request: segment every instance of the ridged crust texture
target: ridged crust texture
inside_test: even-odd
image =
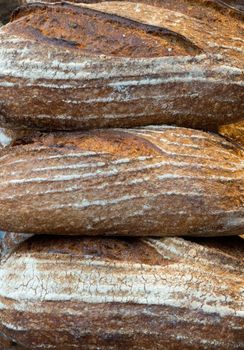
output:
[[[0,292],[0,326],[3,333],[28,349],[60,349],[60,343],[63,350],[80,349],[88,350],[92,349],[113,350],[118,349],[149,350],[230,350],[243,349],[244,344],[243,329],[244,324],[243,313],[243,240],[237,237],[225,239],[221,238],[200,240],[196,243],[175,238],[160,239],[129,239],[48,237],[45,239],[34,237],[24,243],[11,255],[1,263],[0,274],[1,279]]]
[[[28,127],[49,130],[87,129],[105,127],[128,127],[152,124],[170,124],[212,130],[216,130],[219,125],[243,119],[243,24],[242,11],[225,6],[222,1],[192,1],[175,1],[157,1],[152,4],[116,1],[82,4],[63,3],[49,4],[39,3],[31,4],[16,12],[11,23],[0,29],[0,124],[16,128]]]
[[[220,136],[190,129],[168,126],[157,127],[152,126],[147,128],[98,130],[84,133],[57,133],[36,137],[30,144],[4,149],[0,152],[0,229],[9,232],[98,235],[102,234],[143,236],[148,235],[162,236],[183,235],[197,235],[202,236],[244,234],[244,165],[243,150]]]

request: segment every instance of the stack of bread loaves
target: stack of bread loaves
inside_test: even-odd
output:
[[[232,350],[244,348],[244,312],[243,239],[239,236],[244,233],[244,94],[243,86],[244,16],[242,1],[172,0],[143,0],[119,1],[82,1],[70,2],[29,2],[14,12],[11,22],[0,29],[0,230],[4,231],[0,269],[0,349],[34,349],[72,350],[76,349],[127,350]]]

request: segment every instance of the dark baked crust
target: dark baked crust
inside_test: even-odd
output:
[[[0,60],[2,75],[0,79],[0,124],[16,128],[27,127],[49,130],[86,129],[102,127],[118,127],[154,124],[171,124],[211,130],[216,129],[219,125],[243,119],[243,67],[242,20],[237,16],[230,15],[233,11],[222,6],[213,9],[211,2],[193,1],[193,6],[189,8],[189,2],[181,0],[162,3],[158,2],[157,7],[144,4],[117,2],[89,4],[32,4],[15,13],[13,22],[0,31]]]

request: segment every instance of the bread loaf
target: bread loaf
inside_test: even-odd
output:
[[[214,2],[176,0],[178,1],[155,1],[155,7],[144,3],[122,2],[115,1],[90,4],[73,4],[69,3],[53,4],[31,4],[16,13],[12,23],[0,29],[0,125],[17,128],[28,127],[49,130],[59,130],[84,129],[104,127],[126,127],[153,124],[173,124],[197,128],[217,130],[217,126],[243,119],[243,65],[242,12],[219,4],[224,2]]]
[[[115,129],[82,133],[58,133],[40,137],[30,144],[2,150],[0,154],[0,229],[10,232],[69,234],[151,235],[160,236],[185,235],[227,235],[242,234],[244,230],[244,164],[243,151],[220,136],[190,129],[167,126],[123,130]]]
[[[2,282],[0,286],[0,323],[5,334],[29,349],[56,349],[61,350],[82,349],[178,350],[227,350],[244,349],[243,327],[244,323],[243,314],[243,241],[239,237],[226,239],[221,238],[195,243],[181,239],[172,238],[159,240],[155,239],[124,239],[49,237],[43,240],[38,236],[27,241],[6,260],[1,263],[0,278]]]

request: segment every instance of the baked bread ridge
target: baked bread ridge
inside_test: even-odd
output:
[[[241,294],[243,279],[242,259],[235,255],[237,249],[243,248],[243,240],[237,237],[225,239],[224,245],[234,247],[233,252],[222,251],[223,238],[216,239],[214,249],[210,246],[174,238],[160,239],[132,239],[65,237],[34,237],[21,245],[18,250],[1,263],[0,310],[2,331],[20,344],[32,349],[46,348],[59,350],[61,343],[64,350],[77,349],[146,349],[175,350],[180,349],[215,350],[243,349],[243,301]]]
[[[56,133],[38,138],[32,143],[0,151],[0,227],[3,231],[24,233],[87,235],[127,235],[144,236],[153,234],[157,236],[190,235],[202,236],[233,235],[243,234],[243,203],[244,199],[243,150],[219,136],[195,130],[168,126],[156,127],[152,126],[147,128],[98,130],[84,133]]]
[[[129,127],[150,124],[176,124],[190,127],[216,130],[219,125],[243,119],[243,64],[240,58],[243,49],[242,41],[238,39],[241,26],[237,19],[233,19],[231,29],[226,30],[226,17],[216,26],[197,19],[178,12],[143,4],[119,2],[93,4],[32,4],[20,13],[15,15],[16,20],[0,29],[0,64],[1,68],[0,87],[1,104],[0,109],[0,122],[2,126],[18,128],[27,127],[48,130],[60,130],[87,129],[103,127]],[[88,18],[99,33],[91,33],[85,24]],[[135,11],[136,6],[140,7],[140,12]]]

